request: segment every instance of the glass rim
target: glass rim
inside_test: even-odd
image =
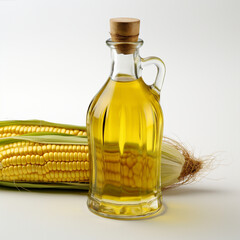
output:
[[[138,41],[134,42],[123,42],[119,41],[119,42],[112,41],[112,39],[110,38],[106,40],[106,44],[110,47],[114,48],[115,46],[125,44],[133,45],[137,48],[141,47],[143,45],[144,41],[140,38],[139,37]]]

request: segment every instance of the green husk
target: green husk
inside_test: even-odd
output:
[[[0,121],[0,127],[10,126],[15,125],[33,125],[42,126],[57,127],[69,129],[83,130],[84,132],[86,129],[86,127],[84,126],[71,125],[67,124],[54,123],[42,120],[38,120],[34,119],[35,120],[10,120]]]
[[[85,136],[75,136],[66,134],[54,133],[44,133],[40,132],[38,133],[31,133],[23,135],[7,137],[5,138],[0,138],[0,145],[4,145],[16,142],[23,141],[29,141],[37,143],[50,144],[68,144],[83,145],[87,145],[88,143],[87,137]]]
[[[68,182],[62,183],[36,183],[18,182],[14,182],[0,181],[0,186],[23,189],[31,189],[29,188],[38,189],[58,189],[75,190],[88,190],[89,188],[89,184],[87,183],[66,183]]]

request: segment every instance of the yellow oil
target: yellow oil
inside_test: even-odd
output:
[[[87,115],[87,127],[89,142],[91,166],[90,187],[88,206],[93,212],[103,216],[115,218],[142,218],[158,212],[161,207],[160,166],[163,119],[162,111],[159,102],[159,95],[147,85],[144,82],[141,78],[134,80],[122,77],[120,77],[118,82],[109,78],[106,83],[90,104]]]

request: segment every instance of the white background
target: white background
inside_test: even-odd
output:
[[[30,192],[0,189],[0,227],[1,239],[165,239],[239,239],[240,197],[239,189],[240,151],[239,137],[240,131],[240,0],[170,0],[166,1],[142,0],[103,0],[99,1],[67,0],[16,1],[12,0],[0,0],[0,119],[41,119],[57,122],[85,125],[86,110],[91,100],[107,79],[110,69],[110,53],[105,41],[109,36],[109,18],[122,16],[141,18],[141,37],[145,42],[141,50],[142,57],[153,55],[161,57],[167,66],[167,73],[161,97],[161,103],[165,118],[164,135],[183,141],[198,156],[216,154],[215,168],[204,179],[194,184],[164,192],[164,199],[167,209],[164,215],[152,219],[132,222],[103,219],[94,215],[87,210],[85,194],[56,191],[34,191]],[[153,80],[156,70],[150,67],[144,71],[144,78],[150,84]]]

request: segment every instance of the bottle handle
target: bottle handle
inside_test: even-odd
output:
[[[157,74],[155,80],[155,82],[151,85],[150,86],[156,93],[160,95],[160,94],[164,80],[166,71],[166,68],[164,63],[160,58],[156,57],[147,57],[145,58],[141,58],[142,66],[143,67],[150,65],[155,65],[157,69]]]

